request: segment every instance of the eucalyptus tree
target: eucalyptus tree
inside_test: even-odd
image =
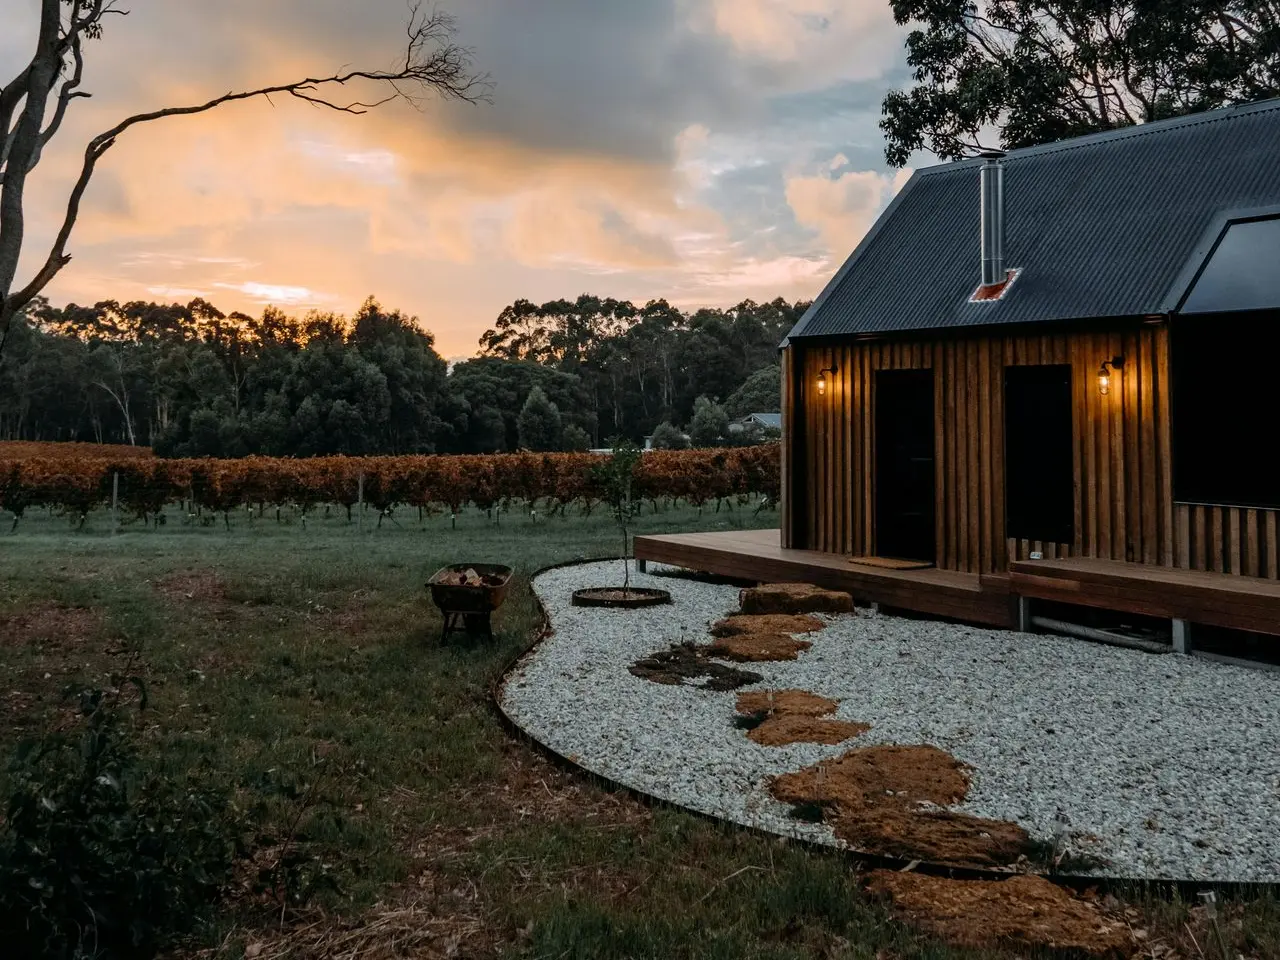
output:
[[[914,87],[890,92],[884,100],[881,127],[886,136],[886,159],[894,166],[904,166],[915,151],[928,150],[943,159],[959,159],[992,147],[1021,147],[1280,95],[1280,2],[1276,0],[988,0],[890,0],[896,22],[912,28],[906,37],[907,63],[913,70]]]

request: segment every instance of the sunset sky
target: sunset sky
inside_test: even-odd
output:
[[[46,292],[54,302],[204,297],[223,309],[257,313],[270,302],[298,315],[313,307],[351,314],[368,293],[421,319],[446,357],[468,357],[503,306],[521,297],[538,302],[587,292],[637,301],[665,297],[683,308],[815,295],[908,175],[885,166],[877,121],[884,92],[908,84],[902,37],[884,0],[443,0],[458,22],[457,38],[494,82],[492,106],[429,102],[421,113],[397,103],[357,118],[286,98],[229,105],[199,116],[166,119],[129,130],[99,165],[68,248],[75,259]],[[206,100],[223,92],[336,72],[342,65],[386,67],[403,55],[405,0],[122,0],[130,16],[108,18],[105,37],[87,46],[85,90],[28,186],[26,258],[18,279],[25,282],[55,233],[87,139],[133,112]],[[32,55],[38,0],[0,0],[0,70],[7,81]]]

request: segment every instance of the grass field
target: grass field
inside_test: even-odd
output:
[[[3,748],[59,719],[58,691],[73,680],[98,681],[133,656],[152,696],[143,730],[149,748],[175,769],[203,766],[256,804],[256,861],[270,860],[287,841],[333,882],[301,907],[244,892],[231,896],[216,925],[175,955],[272,958],[425,956],[563,958],[951,958],[999,955],[950,949],[896,922],[860,894],[856,870],[848,860],[799,850],[677,812],[650,808],[554,766],[504,732],[488,703],[488,689],[505,665],[532,641],[538,617],[527,574],[547,564],[617,552],[617,532],[604,516],[539,519],[509,513],[497,525],[477,511],[419,522],[413,513],[361,531],[339,512],[307,522],[237,516],[230,531],[171,518],[157,529],[134,524],[111,536],[107,514],[93,514],[83,532],[37,509],[0,542],[5,577],[0,585],[0,736]],[[520,576],[496,621],[493,645],[439,644],[439,619],[422,586],[439,565],[463,561],[511,563]],[[1193,908],[1136,896],[1135,926],[1144,926],[1158,957],[1217,957]],[[1233,956],[1280,956],[1280,909],[1273,898],[1228,905],[1225,930]],[[678,509],[643,516],[637,533],[774,524],[777,515],[742,509],[717,513]],[[259,787],[268,782],[292,784],[294,795],[267,796]]]

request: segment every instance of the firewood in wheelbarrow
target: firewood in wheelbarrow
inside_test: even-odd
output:
[[[448,573],[443,577],[441,582],[447,585],[458,586],[474,585],[480,581],[480,577],[473,568],[469,568],[459,571],[452,571]]]

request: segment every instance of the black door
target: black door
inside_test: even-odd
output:
[[[879,371],[876,375],[876,447],[875,531],[877,556],[936,563],[935,521],[934,398],[934,377],[932,369],[903,371]]]
[[[1072,424],[1072,368],[1068,365],[1009,366],[1005,371],[1005,405],[1006,527],[1009,538],[1060,543],[1073,543],[1075,502]]]

